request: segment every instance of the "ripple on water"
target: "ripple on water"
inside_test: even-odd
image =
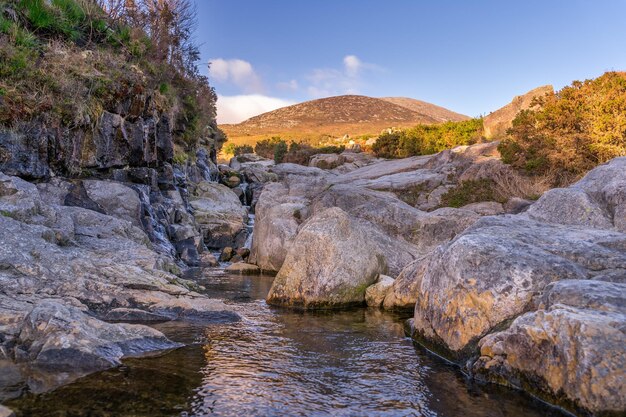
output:
[[[197,278],[211,296],[226,299],[244,318],[236,323],[202,326],[173,322],[159,324],[158,328],[172,338],[193,344],[160,357],[127,360],[122,367],[88,376],[50,393],[39,395],[28,395],[10,403],[21,415],[36,416],[204,416],[209,415],[232,416],[409,416],[518,417],[561,416],[558,412],[518,392],[492,386],[470,384],[456,368],[414,346],[403,334],[402,317],[370,309],[358,309],[349,311],[306,313],[269,307],[263,300],[271,284],[272,277],[245,277],[220,274],[203,274]]]

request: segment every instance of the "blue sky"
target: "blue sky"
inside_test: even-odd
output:
[[[406,96],[434,103],[471,116],[488,113],[507,103],[515,96],[540,85],[552,84],[558,89],[574,80],[595,77],[608,70],[626,70],[626,0],[519,0],[515,1],[321,0],[195,0],[198,8],[197,42],[201,44],[202,72],[208,75],[218,94],[218,122],[237,122],[256,114],[289,104],[321,97],[351,93],[373,96]],[[212,61],[211,71],[206,67]]]

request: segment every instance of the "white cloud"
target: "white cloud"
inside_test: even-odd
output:
[[[277,83],[277,87],[282,90],[295,91],[299,90],[299,84],[296,79],[292,79],[292,80],[284,82],[281,82]]]
[[[356,77],[358,74],[362,66],[362,63],[358,57],[354,55],[346,55],[343,60],[346,73],[349,77]]]
[[[225,96],[218,96],[217,105],[217,120],[218,124],[233,123],[239,123],[251,117],[282,107],[294,104],[293,102],[279,98],[266,96],[258,94],[251,94],[249,95]]]
[[[249,62],[239,59],[231,59],[227,60],[220,58],[216,58],[209,61],[209,77],[214,80],[220,82],[229,82],[240,88],[243,92],[250,93],[259,93],[263,91],[263,86],[260,78],[256,73],[253,67]]]
[[[382,68],[374,64],[366,63],[362,61],[355,55],[346,55],[343,59],[343,67],[339,69],[337,68],[321,68],[315,69],[306,77],[310,84],[306,89],[310,96],[315,98],[346,94],[359,94],[363,82],[362,75],[368,71],[381,71]]]

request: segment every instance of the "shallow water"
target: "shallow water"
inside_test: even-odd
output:
[[[238,323],[203,326],[172,322],[156,326],[173,339],[193,344],[156,358],[129,359],[119,368],[90,375],[52,392],[38,395],[29,394],[7,404],[22,416],[271,416],[278,415],[301,416],[498,416],[562,416],[559,412],[519,392],[490,385],[484,386],[471,383],[455,367],[415,346],[404,336],[402,323],[405,317],[369,309],[329,313],[306,313],[270,308],[263,300],[272,282],[272,277],[245,277],[225,275],[218,272],[208,275],[198,277],[210,296],[228,300],[244,318]]]

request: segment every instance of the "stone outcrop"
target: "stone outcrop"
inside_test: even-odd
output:
[[[483,217],[448,243],[442,245],[424,259],[426,267],[406,267],[417,285],[415,311],[412,327],[413,336],[419,341],[466,364],[477,377],[522,388],[574,411],[595,414],[612,413],[618,415],[626,410],[624,402],[626,391],[623,374],[626,364],[624,326],[626,322],[626,235],[621,228],[623,192],[626,188],[626,158],[618,158],[593,170],[572,187],[546,192],[525,214]]]
[[[551,85],[546,85],[534,89],[520,96],[516,96],[509,104],[485,116],[483,120],[484,136],[490,139],[499,139],[505,135],[507,130],[512,126],[512,121],[520,111],[531,108],[533,99],[555,92]]]
[[[444,184],[453,184],[456,179],[475,164],[491,162],[494,157],[495,144],[482,144],[472,147],[464,147],[436,155],[393,161],[372,160],[362,167],[344,173],[338,168],[329,170],[282,163],[270,168],[279,178],[279,182],[266,185],[256,207],[256,218],[250,260],[262,269],[278,272],[275,289],[268,298],[274,304],[298,305],[307,308],[322,308],[363,303],[365,290],[359,287],[367,283],[358,280],[363,276],[373,280],[378,272],[396,277],[407,265],[429,253],[441,243],[449,241],[485,214],[503,213],[503,207],[498,203],[477,205],[468,209],[442,208],[429,212],[423,211],[408,202],[419,205],[419,201],[428,201],[428,195]],[[386,288],[380,304],[389,309],[413,307],[416,297],[413,284],[409,282],[414,276],[410,275],[397,283],[397,289]],[[354,242],[346,247],[335,230],[319,227],[318,216],[326,217],[334,212],[338,224],[348,224],[363,231],[362,243],[358,245]],[[329,281],[344,273],[354,275],[352,285],[360,290],[343,298],[333,298],[335,283],[327,285]],[[380,256],[379,270],[375,271],[367,266],[374,255]],[[362,260],[364,269],[355,274],[353,260]],[[366,246],[371,254],[367,263],[359,253]],[[323,241],[330,253],[323,254],[323,249],[314,243]],[[340,273],[332,269],[326,270],[328,262]],[[342,249],[335,249],[332,245],[339,245]],[[317,225],[313,232],[310,225]],[[302,285],[312,285],[308,289]]]
[[[391,161],[382,161],[370,158],[361,160],[363,167],[344,172],[339,168],[328,170],[291,164],[281,164],[269,169],[279,178],[279,183],[267,184],[256,206],[255,238],[253,238],[251,260],[264,270],[275,271],[279,270],[291,245],[301,226],[311,215],[330,207],[339,207],[354,217],[367,221],[374,228],[405,241],[408,247],[416,247],[416,256],[453,237],[477,219],[484,211],[479,214],[470,210],[445,208],[428,213],[419,209],[423,206],[433,209],[441,203],[429,196],[437,194],[441,198],[440,188],[455,185],[455,179],[474,164],[492,161],[496,144],[481,144],[473,147],[464,147],[436,155],[416,157]],[[399,273],[403,266],[390,263],[393,275]]]
[[[193,209],[196,222],[200,225],[204,238],[204,243],[210,248],[221,248],[227,246],[239,247],[245,243],[247,236],[246,225],[248,213],[246,208],[242,206],[240,200],[232,190],[221,184],[205,181],[198,183],[193,194],[190,198],[190,204]]]
[[[548,285],[535,302],[535,311],[518,316],[506,330],[488,335],[480,341],[480,358],[473,364],[473,370],[477,377],[522,388],[535,393],[550,392],[556,394],[566,407],[575,410],[618,415],[626,410],[626,389],[625,368],[626,360],[624,327],[626,322],[626,279],[619,282],[609,282],[594,280],[565,280]]]
[[[69,369],[90,371],[109,368],[121,364],[119,359],[144,353],[175,348],[182,345],[170,341],[160,332],[149,327],[122,323],[118,324],[107,323],[88,316],[77,307],[69,306],[50,300],[43,300],[34,306],[25,318],[16,341],[15,350],[15,362],[27,362],[32,366],[49,369],[65,370]]]
[[[178,346],[160,333],[143,325],[109,324],[102,320],[144,321],[191,320],[214,321],[237,320],[238,316],[220,301],[209,299],[194,291],[196,285],[175,275],[183,268],[168,237],[162,237],[172,251],[162,247],[146,233],[151,230],[143,221],[149,217],[160,225],[157,214],[145,212],[160,206],[162,219],[172,222],[170,226],[194,225],[192,216],[186,217],[185,201],[152,204],[145,201],[133,186],[109,181],[67,181],[59,178],[36,186],[19,178],[0,173],[0,302],[0,359],[20,363],[20,378],[27,382],[36,367],[83,373],[118,365],[121,358],[150,351],[169,349]],[[192,234],[178,237],[193,239]]]

